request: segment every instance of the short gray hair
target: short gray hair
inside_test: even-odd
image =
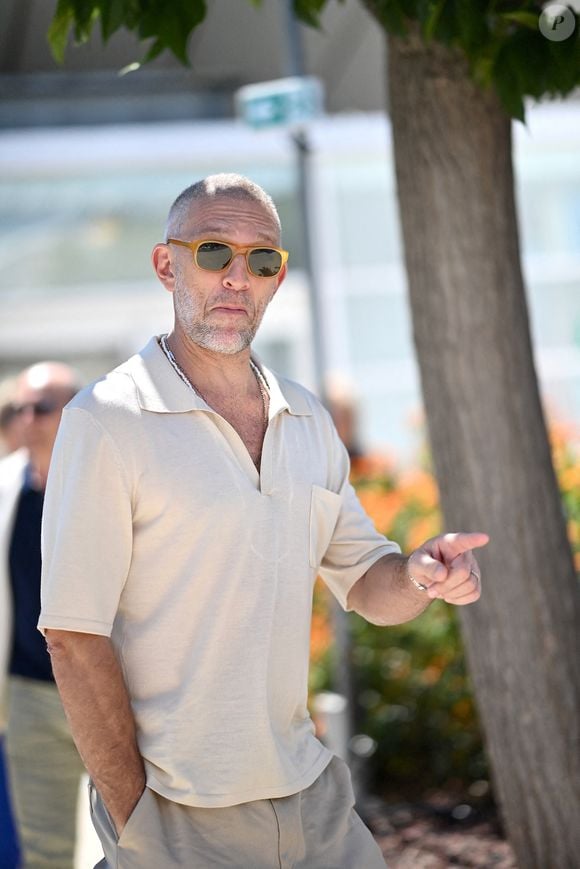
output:
[[[179,238],[194,203],[201,201],[219,197],[256,202],[264,207],[270,214],[280,234],[281,224],[278,212],[271,196],[261,187],[250,179],[242,175],[234,173],[222,173],[209,176],[191,185],[181,192],[172,205],[169,211],[166,226],[165,240],[171,237]]]

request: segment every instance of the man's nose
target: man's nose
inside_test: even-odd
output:
[[[21,409],[19,413],[19,417],[21,424],[29,425],[35,420],[36,416],[34,409],[32,405],[24,405]]]
[[[247,266],[245,255],[240,253],[234,256],[223,277],[223,284],[234,289],[244,289],[248,287],[250,282],[250,277]]]

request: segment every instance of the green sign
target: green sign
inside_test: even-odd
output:
[[[312,77],[293,77],[244,86],[236,92],[236,107],[238,116],[254,128],[301,124],[320,116],[323,110],[323,88],[319,79]]]

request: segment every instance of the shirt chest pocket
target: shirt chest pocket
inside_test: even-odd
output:
[[[311,492],[309,538],[309,563],[312,568],[318,569],[330,544],[339,516],[342,500],[341,496],[313,483]]]

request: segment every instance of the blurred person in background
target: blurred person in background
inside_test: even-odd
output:
[[[334,425],[341,440],[347,450],[351,462],[363,454],[360,445],[358,431],[358,408],[355,396],[355,391],[350,383],[345,377],[333,372],[325,378],[325,394],[326,404],[333,420]]]
[[[36,628],[40,607],[41,554],[40,539],[44,492],[52,450],[63,408],[79,389],[77,375],[71,368],[59,362],[41,362],[23,371],[15,381],[12,409],[23,447],[0,461],[0,654],[1,693],[5,688],[7,713],[5,747],[7,760],[9,789],[19,837],[23,866],[68,869],[73,866],[77,800],[83,767],[69,730],[53,677],[50,659],[43,640]]]
[[[4,745],[5,711],[2,707],[2,701],[0,697],[0,866],[4,869],[14,869],[18,864],[18,845],[11,804],[9,799],[7,782]],[[15,409],[14,398],[16,379],[11,377],[0,382],[0,457],[12,453],[21,446],[21,433],[20,418]],[[0,612],[0,620],[4,614]]]
[[[50,470],[43,523],[43,572],[40,629],[45,631],[56,678],[79,750],[91,777],[92,816],[106,856],[99,866],[129,869],[169,869],[176,866],[246,869],[378,869],[385,866],[379,847],[355,811],[349,767],[315,738],[306,700],[313,583],[318,572],[342,605],[383,626],[409,620],[423,611],[435,597],[463,606],[480,598],[479,569],[472,550],[487,543],[487,534],[441,534],[404,558],[397,544],[377,533],[348,482],[349,458],[327,411],[307,389],[266,369],[250,349],[265,310],[285,278],[287,253],[281,249],[279,216],[269,195],[250,180],[236,175],[217,175],[191,185],[170,208],[165,242],[154,246],[153,263],[159,281],[173,296],[175,319],[171,333],[154,336],[140,353],[79,394],[64,412]]]
[[[350,478],[352,482],[361,477],[380,474],[388,474],[392,468],[392,459],[386,452],[369,451],[362,448],[359,436],[359,422],[360,408],[354,384],[344,375],[338,372],[332,372],[325,379],[325,397],[327,409],[330,413],[338,435],[345,447],[349,456],[351,473]]]
[[[22,446],[22,438],[20,418],[16,411],[14,398],[16,385],[16,378],[7,378],[0,383],[0,457],[11,453],[18,449]]]

